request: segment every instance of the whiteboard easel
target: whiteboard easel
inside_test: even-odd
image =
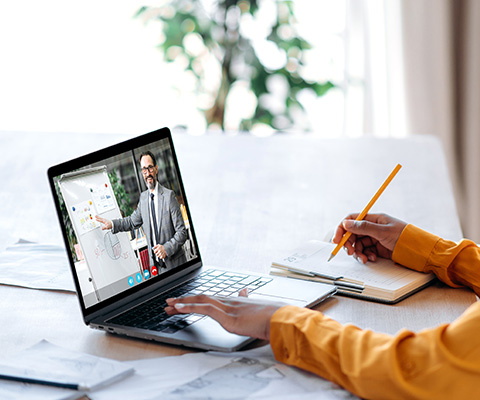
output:
[[[93,290],[98,302],[115,294],[113,284],[139,272],[139,264],[133,250],[127,233],[120,233],[113,235],[110,230],[102,230],[102,225],[95,220],[95,214],[110,220],[123,217],[122,216],[109,179],[106,165],[62,175],[60,179],[59,184],[72,225],[85,259],[90,276],[90,285],[93,285]]]

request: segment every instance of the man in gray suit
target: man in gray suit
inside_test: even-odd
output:
[[[96,220],[103,224],[102,230],[111,229],[113,234],[124,231],[130,231],[142,226],[146,236],[148,245],[148,251],[150,258],[150,267],[156,266],[159,273],[163,270],[174,268],[186,262],[186,257],[182,247],[187,238],[187,233],[179,204],[173,191],[162,186],[157,180],[158,168],[154,155],[150,152],[145,152],[140,155],[140,164],[143,176],[148,189],[141,193],[138,206],[131,216],[120,219],[116,219],[112,221],[96,216]]]

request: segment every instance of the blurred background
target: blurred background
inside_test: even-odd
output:
[[[316,136],[326,138],[374,136],[402,138],[410,135],[427,134],[437,136],[443,144],[465,236],[480,242],[480,67],[480,0],[291,0],[215,0],[102,1],[26,0],[0,3],[0,132],[39,132],[139,134],[165,126],[194,135],[217,134],[247,134],[268,138],[279,134]]]

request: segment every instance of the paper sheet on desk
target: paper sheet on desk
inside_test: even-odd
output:
[[[79,398],[86,391],[112,384],[134,373],[133,368],[121,362],[66,349],[52,344],[44,339],[35,345],[13,356],[0,360],[0,376],[17,379],[21,382],[12,382],[8,380],[0,379],[0,399],[7,398],[35,398],[44,399],[43,394],[47,395],[45,386],[37,384],[27,385],[21,381],[32,380],[46,382],[54,382],[58,384],[71,384],[83,386],[80,391],[66,390],[59,391],[57,387],[49,387],[50,399]],[[15,396],[6,396],[10,393]]]
[[[73,281],[69,267],[67,257],[63,246],[27,242],[21,239],[17,243],[8,247],[4,252],[0,254],[0,284],[11,285],[37,289],[66,291],[75,292]]]
[[[194,353],[178,356],[132,361],[127,363],[135,368],[135,374],[122,382],[88,395],[93,400],[105,400],[115,398],[134,398],[138,400],[148,399],[177,400],[209,399],[214,400],[251,399],[289,399],[293,400],[326,399],[356,399],[356,397],[332,383],[314,375],[280,363],[275,360],[270,346],[265,346],[260,348],[243,352],[229,353],[208,352],[204,353]]]
[[[34,400],[74,400],[83,398],[85,394],[72,390],[59,388],[41,385],[22,383],[7,381],[0,381],[0,399],[10,400],[11,399]]]

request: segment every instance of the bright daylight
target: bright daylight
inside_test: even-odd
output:
[[[0,235],[0,399],[273,400],[354,399],[475,399],[480,380],[480,64],[480,0],[88,0],[0,1],[0,203],[2,207]]]

